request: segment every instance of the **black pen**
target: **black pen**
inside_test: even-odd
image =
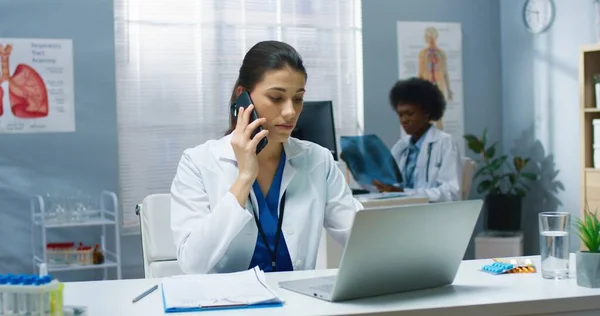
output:
[[[133,299],[132,303],[135,303],[140,300],[154,291],[158,288],[158,285],[156,285],[151,288],[147,290],[135,298]]]

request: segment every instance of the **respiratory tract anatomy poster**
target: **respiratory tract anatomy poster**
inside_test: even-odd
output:
[[[38,39],[0,38],[0,133],[33,133],[56,132],[75,132],[74,79],[72,39]]]

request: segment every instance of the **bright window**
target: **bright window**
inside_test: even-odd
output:
[[[207,140],[221,137],[228,126],[228,102],[245,52],[258,41],[273,39],[284,41],[295,47],[303,57],[308,73],[306,100],[333,100],[337,136],[359,134],[362,128],[362,59],[361,0],[115,0],[115,18],[118,134],[119,142],[120,194],[123,212],[124,233],[137,233],[139,224],[133,208],[147,195],[157,193],[168,193],[183,150],[200,144]]]

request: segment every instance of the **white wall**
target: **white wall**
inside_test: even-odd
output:
[[[525,221],[525,253],[539,253],[537,212],[559,210],[570,212],[574,217],[580,214],[580,171],[579,98],[578,82],[579,46],[593,42],[594,36],[593,0],[554,0],[556,8],[556,17],[554,23],[546,33],[534,35],[527,30],[523,22],[523,8],[526,0],[502,0],[500,4],[501,29],[502,87],[502,138],[505,148],[513,148],[519,153],[531,155],[533,160],[541,164],[542,178],[540,182],[532,187],[532,191],[524,203]],[[576,237],[573,233],[571,240],[571,246],[573,250],[579,246]]]

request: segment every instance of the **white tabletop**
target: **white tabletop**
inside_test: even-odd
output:
[[[462,263],[453,285],[440,288],[362,299],[338,303],[331,303],[278,288],[278,281],[335,274],[335,270],[298,271],[267,274],[268,283],[286,302],[283,307],[221,311],[209,311],[194,313],[184,313],[180,315],[289,315],[364,315],[368,314],[405,315],[423,315],[467,316],[496,315],[500,316],[515,315],[600,315],[600,289],[591,289],[577,286],[575,274],[565,280],[547,280],[542,278],[540,273],[528,274],[492,275],[478,271],[483,265],[491,263],[491,260],[470,260]],[[121,315],[163,315],[162,300],[158,290],[133,305],[131,299],[159,282],[156,278],[131,280],[80,282],[66,283],[64,299],[66,305],[82,305],[88,307],[90,316]],[[539,257],[531,257],[534,261],[539,268]],[[572,255],[571,266],[575,262]]]

